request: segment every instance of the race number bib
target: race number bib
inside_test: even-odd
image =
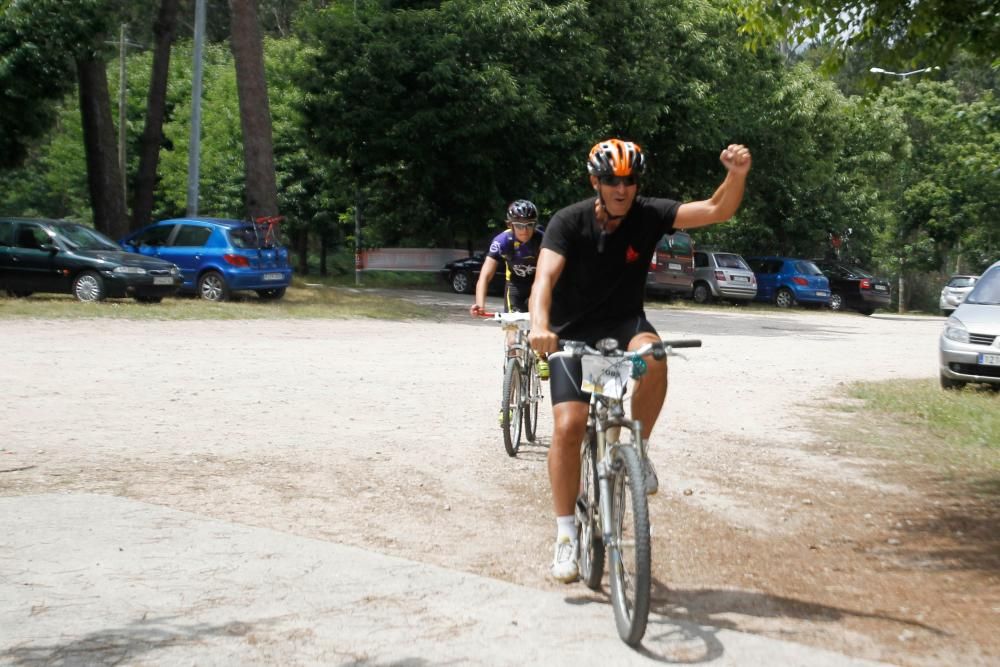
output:
[[[584,392],[617,397],[622,397],[631,372],[631,365],[628,361],[621,358],[611,357],[585,356],[582,359],[582,378],[581,388]]]

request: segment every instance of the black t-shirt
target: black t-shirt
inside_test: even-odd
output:
[[[594,198],[589,198],[558,211],[551,219],[547,227],[542,246],[565,257],[565,266],[553,290],[549,327],[563,338],[572,338],[575,330],[582,330],[605,324],[612,325],[631,317],[644,316],[644,295],[647,272],[656,245],[663,235],[671,233],[679,203],[674,200],[637,196],[628,214],[613,233],[605,235],[603,242],[594,212]]]

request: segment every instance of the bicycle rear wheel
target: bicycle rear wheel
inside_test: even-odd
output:
[[[605,551],[599,523],[600,492],[597,474],[597,460],[595,434],[591,427],[588,432],[581,446],[581,464],[580,487],[576,507],[576,520],[578,531],[579,554],[578,563],[581,579],[587,587],[593,590],[600,590],[604,567]]]
[[[537,364],[532,361],[526,374],[523,396],[525,405],[524,414],[524,431],[526,439],[530,442],[535,442],[537,431],[539,404],[541,400],[541,382],[537,370]]]
[[[648,508],[643,469],[638,453],[632,446],[617,447],[613,459],[614,478],[612,484],[612,524],[613,544],[609,546],[609,573],[612,604],[620,637],[630,646],[637,646],[645,633],[649,612],[651,577],[651,553]]]
[[[504,376],[501,421],[505,448],[509,456],[514,457],[519,449],[521,436],[523,403],[521,399],[522,395],[522,376],[518,359],[510,358],[507,362]]]

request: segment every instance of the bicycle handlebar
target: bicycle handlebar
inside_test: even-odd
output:
[[[624,351],[616,348],[612,350],[602,351],[592,347],[581,341],[565,340],[561,342],[563,350],[550,355],[549,358],[562,357],[581,358],[586,355],[607,356],[619,357],[629,359],[644,356],[651,353],[654,359],[660,360],[669,355],[671,350],[677,348],[693,348],[702,346],[702,341],[698,339],[676,339],[674,340],[663,340],[653,343],[648,343],[633,351]]]

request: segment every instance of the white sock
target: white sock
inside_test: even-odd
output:
[[[569,537],[570,540],[577,540],[577,529],[575,523],[575,515],[568,515],[566,516],[556,516],[557,530],[557,540],[564,536]]]

